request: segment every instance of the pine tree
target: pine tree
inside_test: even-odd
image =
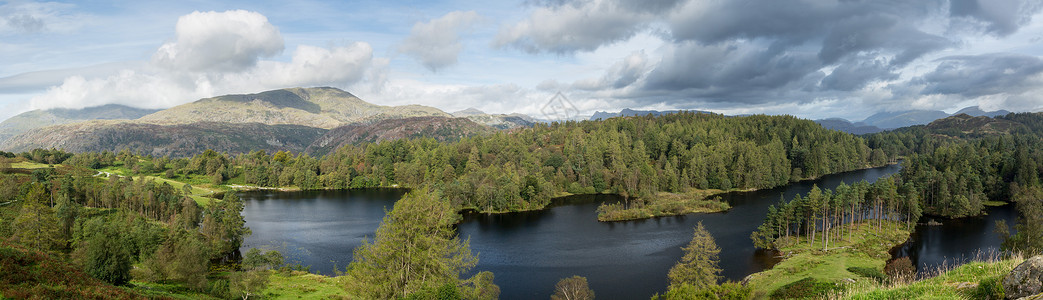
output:
[[[669,270],[668,276],[671,288],[679,287],[682,285],[687,284],[700,289],[716,285],[720,278],[721,268],[718,266],[720,249],[716,244],[711,235],[700,221],[694,230],[693,238],[687,246],[682,248],[685,253],[680,262]]]

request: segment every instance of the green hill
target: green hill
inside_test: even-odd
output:
[[[316,88],[293,88],[241,95],[228,95],[203,99],[161,111],[142,117],[138,121],[156,124],[187,124],[199,122],[258,123],[270,125],[288,124],[328,129],[348,124],[418,116],[436,116],[449,117],[447,113],[432,107],[418,105],[396,106],[384,106],[368,103],[349,93],[339,89],[326,87]]]
[[[0,145],[10,138],[26,132],[32,129],[55,125],[65,124],[90,120],[104,120],[135,119],[159,111],[154,109],[143,109],[115,104],[109,104],[101,106],[78,109],[72,109],[60,108],[44,110],[34,110],[20,114],[0,122]]]
[[[316,139],[326,133],[325,129],[295,125],[268,125],[257,123],[242,124],[215,122],[202,122],[190,124],[168,125],[161,125],[127,121],[89,121],[80,123],[66,124],[35,129],[11,139],[7,143],[5,148],[14,152],[27,151],[36,148],[55,148],[77,153],[84,152],[117,151],[124,149],[160,156],[188,156],[212,149],[221,152],[241,153],[257,150],[265,150],[271,152],[285,150],[296,152],[302,151]]]
[[[305,152],[318,156],[325,155],[347,144],[356,144],[368,142],[376,142],[406,138],[429,137],[439,141],[454,141],[464,137],[494,132],[495,128],[476,123],[468,119],[462,118],[428,117],[413,117],[400,119],[388,119],[373,123],[362,123],[342,126],[332,129],[309,146]]]

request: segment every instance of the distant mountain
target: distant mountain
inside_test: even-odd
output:
[[[926,124],[938,119],[944,118],[950,115],[942,111],[920,110],[909,110],[907,111],[885,112],[877,113],[863,120],[862,123],[884,129],[889,129]]]
[[[989,112],[984,111],[979,108],[979,106],[972,106],[960,110],[953,114],[954,115],[965,114],[971,116],[982,116],[989,117],[1002,116],[1006,115],[1011,112],[1006,110],[1001,110]]]
[[[452,116],[457,117],[464,117],[476,115],[482,115],[486,114],[486,113],[482,111],[472,107],[473,108],[467,108],[467,109],[451,113]]]
[[[485,125],[500,129],[509,129],[521,127],[530,127],[539,122],[539,121],[527,115],[515,113],[513,114],[488,114],[475,108],[469,108],[464,110],[453,112],[452,116],[460,118],[466,118],[476,123]]]
[[[55,148],[73,152],[118,151],[124,149],[155,155],[188,156],[210,149],[223,152],[242,153],[257,150],[265,150],[269,152],[284,150],[296,152],[302,151],[315,140],[328,131],[324,129],[297,125],[268,125],[257,123],[249,123],[199,122],[190,124],[162,125],[128,121],[87,121],[78,123],[65,124],[34,129],[24,134],[11,138],[5,145],[5,151],[21,152],[37,148]]]
[[[270,125],[284,124],[305,126],[328,129],[348,124],[363,122],[374,122],[379,120],[423,116],[436,116],[449,117],[450,115],[436,108],[418,105],[394,106],[396,107],[376,105],[366,102],[349,93],[339,89],[327,87],[317,88],[293,88],[241,95],[229,95],[203,99],[161,111],[142,117],[138,121],[156,124],[187,124],[199,122],[258,123]]]
[[[659,111],[653,110],[634,110],[627,108],[617,113],[613,113],[600,111],[596,111],[593,116],[591,116],[590,120],[602,120],[615,117],[640,116],[650,115],[657,116],[667,114],[671,114],[680,112],[680,110]],[[691,112],[701,113],[705,113],[709,114],[713,112],[691,110]]]
[[[825,119],[815,120],[813,121],[828,129],[841,131],[859,135],[879,132],[884,131],[876,126],[867,125],[861,122],[853,123],[845,119],[837,118],[831,118],[829,119]]]
[[[427,117],[414,117],[399,119],[388,119],[373,123],[362,123],[347,125],[335,128],[324,134],[307,147],[306,152],[317,156],[328,154],[345,145],[369,142],[377,142],[405,138],[428,137],[440,141],[454,141],[464,137],[495,132],[494,128],[477,123],[465,118]]]
[[[942,111],[924,110],[906,110],[908,111],[881,112],[873,115],[860,122],[868,125],[875,126],[884,129],[891,129],[916,125],[924,125],[936,120],[952,116]],[[971,106],[958,111],[952,115],[966,114],[970,116],[985,116],[989,117],[1007,115],[1009,111],[1003,110],[988,112],[982,110],[977,106]]]
[[[26,132],[32,129],[55,125],[65,124],[89,120],[103,120],[136,119],[160,110],[144,109],[115,104],[77,109],[60,108],[44,110],[34,110],[20,114],[0,122],[0,145],[10,138]]]

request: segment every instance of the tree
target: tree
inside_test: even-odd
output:
[[[61,241],[59,223],[52,210],[47,204],[48,200],[47,192],[43,184],[38,182],[30,183],[28,191],[23,199],[24,203],[18,216],[13,221],[14,233],[12,237],[15,241],[39,251],[49,251],[57,247]]]
[[[240,297],[244,300],[249,299],[250,296],[259,294],[267,287],[269,280],[269,271],[257,269],[247,270],[248,271],[233,272],[229,277],[229,287],[233,295]]]
[[[197,233],[180,228],[176,228],[170,234],[167,239],[157,250],[152,259],[145,262],[146,268],[157,274],[161,278],[184,282],[192,289],[201,290],[207,286],[206,276],[209,266],[209,260],[206,251],[206,246]]]
[[[555,286],[555,292],[551,297],[552,300],[591,300],[595,298],[595,294],[593,290],[590,289],[586,278],[578,275],[561,279]]]
[[[87,241],[86,259],[84,265],[84,271],[93,277],[110,283],[114,285],[123,285],[130,281],[130,271],[132,267],[130,254],[127,248],[128,241],[111,225],[102,225],[99,232],[95,232]]]
[[[671,288],[678,287],[684,284],[690,285],[700,289],[715,285],[721,277],[719,274],[722,270],[718,267],[720,249],[716,244],[712,236],[700,222],[694,230],[694,235],[692,240],[687,246],[682,248],[685,253],[681,260],[678,264],[671,268],[668,274]]]
[[[0,173],[4,173],[8,171],[11,167],[11,164],[8,158],[4,157],[0,157]]]
[[[372,242],[366,241],[354,251],[354,258],[348,269],[348,273],[355,282],[356,292],[363,297],[384,299],[405,297],[410,294],[426,288],[439,287],[448,284],[460,285],[459,276],[474,266],[478,261],[471,253],[467,241],[461,241],[453,229],[453,225],[459,217],[450,204],[424,188],[411,192],[397,202],[381,223]]]
[[[216,202],[212,202],[207,208],[205,213],[200,231],[206,238],[210,245],[211,253],[211,258],[219,258],[234,251],[239,248],[244,238],[251,233],[249,228],[245,227],[245,220],[241,213],[244,207],[242,200],[234,193],[226,193],[222,201]]]

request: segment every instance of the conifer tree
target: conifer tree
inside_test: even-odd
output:
[[[687,246],[682,248],[685,253],[681,260],[678,264],[671,268],[668,274],[671,288],[675,288],[685,284],[693,286],[700,289],[716,285],[720,278],[721,268],[718,266],[720,249],[716,244],[712,236],[705,228],[700,221],[695,229],[693,238]]]

